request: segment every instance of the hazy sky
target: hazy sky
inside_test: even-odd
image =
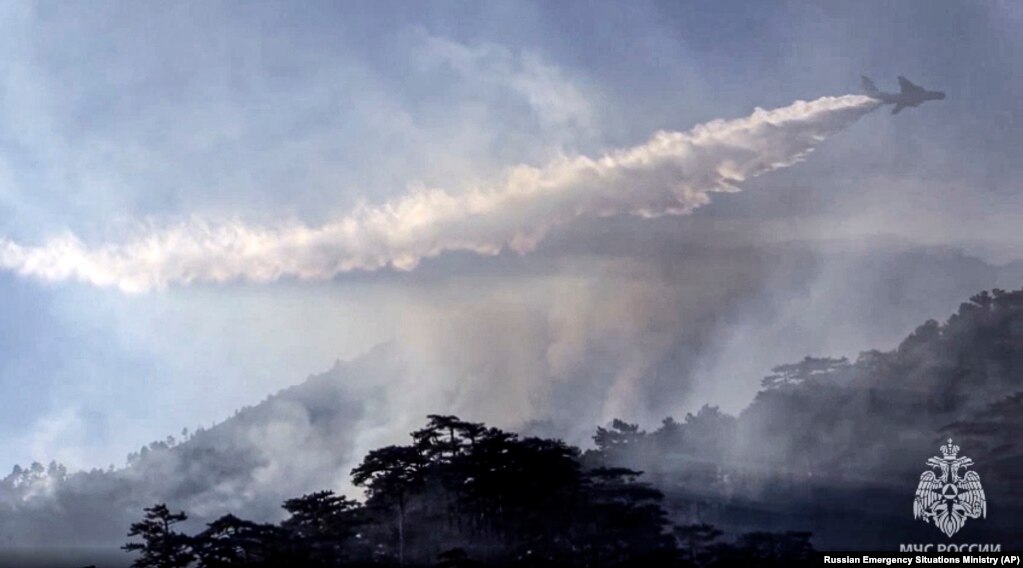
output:
[[[0,237],[31,246],[71,234],[88,243],[103,243],[198,218],[265,226],[286,223],[319,227],[356,209],[397,199],[418,187],[462,188],[500,178],[512,166],[542,167],[559,159],[644,144],[658,130],[684,131],[703,122],[825,96],[857,93],[861,73],[871,76],[882,89],[895,89],[897,74],[947,93],[947,99],[891,116],[882,108],[827,141],[803,163],[742,183],[743,193],[728,194],[680,219],[599,224],[600,239],[586,239],[596,229],[569,224],[541,261],[510,262],[490,271],[485,259],[464,258],[411,273],[351,274],[323,282],[199,284],[132,294],[71,281],[45,282],[0,271],[0,455],[0,467],[55,458],[78,468],[122,463],[126,453],[148,441],[229,416],[234,409],[388,339],[417,344],[438,321],[482,319],[505,329],[508,343],[538,341],[554,371],[575,347],[570,333],[549,344],[525,322],[514,326],[519,309],[531,305],[565,328],[627,327],[632,310],[601,312],[592,321],[573,320],[608,292],[590,287],[606,245],[647,232],[706,227],[705,245],[725,234],[747,241],[828,240],[884,235],[918,243],[960,246],[995,263],[1011,260],[1023,244],[1023,148],[1018,139],[1023,117],[1023,6],[1017,2],[673,2],[580,2],[176,2],[2,2],[0,12]],[[636,305],[649,310],[644,325],[675,326],[673,319],[657,320],[657,284],[669,276],[634,274]],[[574,233],[588,245],[560,247]],[[478,324],[465,325],[465,337],[480,337]]]

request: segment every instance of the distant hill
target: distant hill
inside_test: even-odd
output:
[[[778,502],[788,503],[785,523],[795,529],[810,528],[827,535],[829,529],[800,517],[800,508],[816,502],[827,510],[825,495],[837,488],[866,485],[891,488],[893,516],[905,520],[906,503],[924,461],[948,432],[964,438],[963,449],[983,464],[1000,464],[1006,480],[1016,459],[1011,439],[981,443],[984,436],[1008,436],[1019,423],[987,425],[989,403],[1013,409],[1012,393],[1020,389],[1019,330],[1016,313],[1002,306],[1016,296],[1000,296],[986,308],[970,302],[948,324],[924,323],[894,351],[873,352],[800,380],[798,364],[787,371],[797,378],[766,387],[738,417],[705,412],[650,433],[667,445],[628,449],[631,459],[675,499],[674,515],[740,527],[780,522]],[[115,470],[69,472],[57,464],[20,467],[0,481],[0,547],[67,546],[106,546],[123,543],[125,529],[143,507],[163,500],[190,512],[195,526],[227,511],[252,519],[278,520],[283,499],[321,488],[345,488],[349,471],[361,456],[392,433],[399,437],[428,411],[464,413],[465,408],[435,408],[411,416],[407,409],[384,407],[387,387],[411,383],[418,370],[392,342],[273,395],[210,428],[152,444],[130,456],[129,465]],[[715,325],[724,330],[742,322],[756,342],[738,344],[723,353],[749,357],[744,365],[763,370],[788,358],[793,344],[813,343],[801,353],[815,352],[823,343],[866,343],[866,338],[895,337],[936,313],[946,312],[978,289],[1019,284],[1023,263],[997,267],[950,250],[894,249],[881,253],[834,250],[824,257],[800,247],[783,247],[756,261],[774,265],[773,276],[763,293],[716,307]],[[649,398],[665,404],[687,392],[693,363],[713,342],[713,333],[685,334],[639,382]],[[580,408],[580,401],[603,401],[608,393],[591,390],[604,383],[595,375],[590,383],[565,384],[550,396],[572,397],[551,406],[582,411],[527,425],[541,434],[557,433],[578,444],[597,421],[600,408]],[[736,395],[751,398],[757,376],[734,376]],[[991,485],[992,502],[1003,507],[1009,488]],[[742,267],[745,254],[733,251],[727,261]],[[807,497],[799,501],[787,487],[801,487]],[[709,432],[734,432],[726,441]]]
[[[990,502],[990,518],[966,523],[960,541],[1003,543],[1007,550],[1018,549],[1023,527],[1023,358],[1023,289],[1012,292],[997,290],[974,295],[943,323],[928,319],[891,351],[864,351],[854,360],[811,357],[775,368],[752,403],[736,418],[708,407],[680,422],[670,420],[649,434],[620,421],[598,432],[593,458],[640,467],[669,495],[676,515],[686,522],[707,522],[735,531],[767,527],[813,531],[820,548],[888,550],[903,542],[933,542],[934,528],[912,518],[912,501],[921,473],[928,469],[925,463],[950,436],[975,463]]]
[[[357,447],[355,425],[368,406],[357,401],[365,381],[356,380],[368,372],[363,363],[373,361],[373,377],[382,379],[389,363],[397,360],[389,356],[387,344],[368,353],[360,362],[338,363],[330,370],[270,396],[258,404],[241,409],[220,424],[188,434],[181,439],[155,442],[130,456],[127,468],[69,473],[59,465],[20,467],[0,482],[0,547],[52,546],[55,541],[82,546],[103,545],[123,542],[126,524],[138,516],[139,508],[160,500],[176,503],[194,513],[197,527],[206,514],[216,515],[229,510],[260,518],[280,518],[282,500],[312,488],[335,487],[347,476]]]

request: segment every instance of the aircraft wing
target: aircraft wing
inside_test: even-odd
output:
[[[892,115],[898,114],[902,109],[906,108],[907,105],[905,105],[900,103],[895,105],[891,112]]]
[[[914,84],[903,76],[898,77],[901,93],[909,93],[922,92],[924,89]]]

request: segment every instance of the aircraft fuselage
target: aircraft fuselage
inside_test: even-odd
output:
[[[868,77],[862,76],[862,85],[866,95],[885,104],[894,104],[892,114],[896,114],[904,108],[918,106],[924,102],[934,100],[941,100],[945,98],[945,93],[938,91],[930,91],[916,85],[904,77],[898,77],[901,92],[893,93],[880,91]]]

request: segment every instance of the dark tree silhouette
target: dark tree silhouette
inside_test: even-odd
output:
[[[721,530],[707,523],[701,523],[675,527],[674,533],[679,545],[681,559],[694,565],[705,565],[710,563],[713,557],[714,548],[723,534]]]
[[[415,445],[424,456],[431,460],[443,459],[450,460],[457,456],[467,448],[475,444],[476,440],[485,433],[486,429],[483,425],[464,421],[455,416],[435,415],[429,415],[427,427],[412,433]]]
[[[140,537],[143,542],[129,542],[121,548],[127,551],[137,551],[141,555],[131,564],[135,568],[182,568],[188,566],[194,558],[190,537],[172,530],[173,526],[186,520],[187,516],[184,512],[172,513],[164,503],[144,509],[145,515],[143,520],[132,524],[128,533],[129,538]]]
[[[352,478],[354,485],[367,488],[368,505],[394,508],[397,515],[398,565],[405,566],[405,529],[407,508],[410,495],[423,486],[426,461],[416,448],[411,446],[389,446],[384,448],[372,451],[364,458],[363,462],[352,471]]]
[[[558,440],[526,437],[447,416],[433,415],[426,427],[413,433],[414,446],[390,446],[370,452],[352,474],[353,482],[367,491],[364,504],[325,490],[285,501],[289,517],[277,525],[252,522],[228,514],[208,524],[207,528],[191,538],[173,531],[172,526],[186,519],[184,513],[171,513],[164,504],[149,508],[143,521],[132,525],[132,536],[143,536],[144,543],[129,543],[125,549],[142,552],[136,567],[185,567],[195,562],[199,568],[293,566],[332,567],[413,565],[453,568],[490,565],[497,566],[602,568],[700,566],[754,559],[758,562],[799,560],[810,551],[808,533],[752,533],[733,544],[718,543],[721,531],[707,524],[670,528],[661,491],[642,479],[642,472],[624,467],[583,467],[579,450]],[[706,410],[686,420],[706,426],[728,423],[714,411]],[[638,429],[623,422],[611,428],[620,435],[642,436]]]
[[[598,451],[610,453],[624,448],[632,446],[642,440],[646,433],[640,430],[638,424],[631,424],[619,419],[614,419],[608,428],[598,427],[593,439]]]
[[[283,550],[280,529],[272,525],[253,523],[228,514],[210,523],[207,529],[194,538],[195,553],[201,568],[220,568],[237,566],[260,567],[277,566],[288,557]]]
[[[591,562],[597,565],[623,565],[631,563],[662,565],[668,563],[676,554],[675,538],[664,531],[668,524],[665,511],[659,506],[664,494],[647,484],[636,480],[643,472],[622,468],[599,468],[587,473],[589,498],[586,509],[586,516],[590,526],[587,540]]]
[[[364,523],[359,503],[329,491],[322,491],[287,500],[284,504],[284,509],[290,513],[290,517],[282,522],[283,536],[287,541],[285,546],[292,562],[308,566],[333,566],[341,563],[349,556],[348,552],[357,529]]]

